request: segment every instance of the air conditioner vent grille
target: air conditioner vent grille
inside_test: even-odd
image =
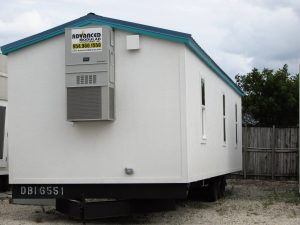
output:
[[[92,120],[101,118],[101,87],[77,87],[75,88],[67,88],[67,118],[70,120],[77,120],[88,119]]]
[[[77,76],[76,77],[76,83],[77,85],[81,85],[96,84],[97,80],[97,76],[95,75],[79,75]]]

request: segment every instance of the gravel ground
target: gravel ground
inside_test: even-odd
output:
[[[279,224],[281,225],[294,224],[300,225],[300,197],[298,193],[298,186],[296,182],[280,182],[245,180],[228,180],[228,184],[226,188],[226,196],[222,199],[216,202],[212,203],[188,200],[177,202],[177,211],[172,211],[125,217],[92,221],[87,222],[87,224],[215,224]],[[0,225],[38,224],[82,224],[81,222],[69,219],[65,216],[55,212],[54,207],[27,206],[10,204],[8,199],[2,199],[0,202]]]

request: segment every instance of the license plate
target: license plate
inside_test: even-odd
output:
[[[61,185],[13,185],[12,191],[13,197],[14,198],[58,198],[63,196],[64,194],[64,187]]]

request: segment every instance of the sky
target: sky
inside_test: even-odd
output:
[[[190,33],[197,42],[226,73],[232,78],[237,74],[246,74],[254,67],[260,69],[267,68],[276,70],[287,63],[291,74],[299,73],[300,53],[300,0],[170,0],[70,0],[1,0],[0,13],[0,46],[7,44],[51,28],[93,12],[98,15],[184,32]]]

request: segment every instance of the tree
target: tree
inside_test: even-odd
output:
[[[299,123],[299,74],[294,75],[292,76],[288,71],[288,66],[284,64],[283,68],[274,71],[266,68],[261,71],[255,68],[249,73],[245,75],[236,75],[235,78],[239,87],[244,91],[245,95],[242,99],[243,113],[243,123],[246,123],[259,126],[270,126],[274,125],[281,126],[297,126]]]

